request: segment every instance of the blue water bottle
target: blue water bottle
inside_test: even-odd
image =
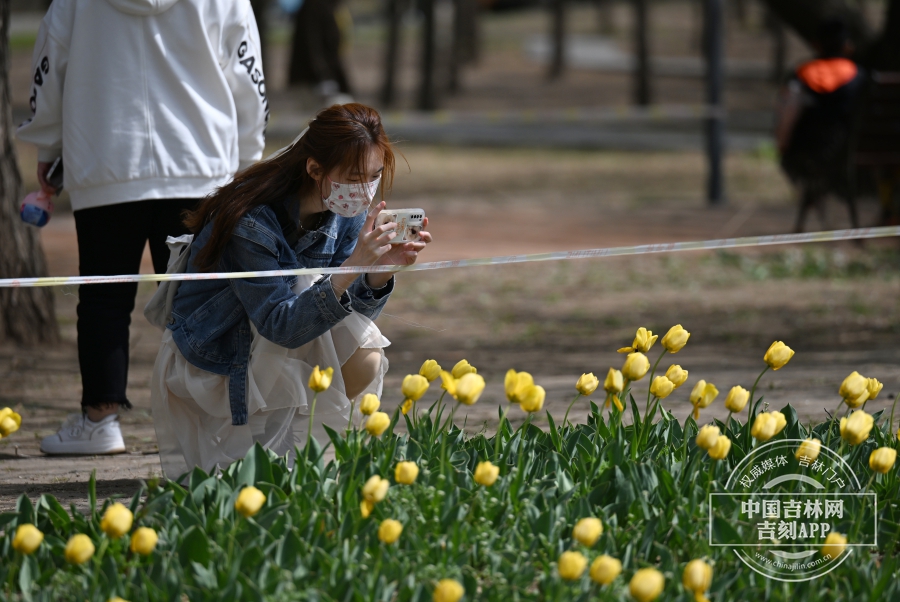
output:
[[[29,194],[24,198],[20,207],[20,216],[23,221],[38,227],[42,227],[48,223],[53,212],[53,205],[49,196],[42,191],[37,191]]]

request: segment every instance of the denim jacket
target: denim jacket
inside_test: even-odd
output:
[[[168,325],[174,341],[187,361],[198,368],[217,374],[229,376],[229,397],[233,425],[247,424],[248,414],[246,387],[251,341],[250,320],[255,325],[260,335],[280,346],[297,348],[325,333],[354,310],[374,320],[378,316],[394,286],[394,277],[381,289],[371,289],[364,276],[357,278],[339,300],[334,292],[329,278],[325,276],[297,295],[292,290],[298,279],[292,276],[237,279],[185,281],[179,285],[172,304],[172,317]],[[324,223],[314,232],[303,232],[292,249],[271,206],[261,205],[248,212],[238,223],[217,268],[223,272],[240,271],[258,271],[339,266],[348,258],[355,246],[366,215],[348,219],[327,211]],[[210,222],[197,235],[191,247],[188,273],[198,273],[193,260],[209,239],[213,227]],[[293,219],[297,219],[298,203],[285,200],[283,204]]]

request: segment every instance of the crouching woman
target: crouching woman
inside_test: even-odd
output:
[[[368,391],[379,395],[388,364],[382,349],[390,343],[373,324],[394,288],[394,278],[389,272],[185,281],[178,288],[172,304],[172,318],[163,336],[151,381],[151,400],[163,471],[173,479],[197,466],[209,472],[221,469],[242,456],[257,442],[281,455],[306,442],[313,393],[307,383],[315,365],[334,368],[332,386],[317,397],[313,437],[324,441],[323,423],[337,430],[348,423],[352,400]],[[432,236],[423,230],[419,241],[391,245],[396,224],[373,225],[385,202],[372,203],[378,188],[390,188],[395,158],[377,112],[361,104],[335,105],[320,112],[290,148],[250,168],[205,199],[185,220],[195,237],[190,249],[188,272],[254,272],[284,269],[413,264]]]

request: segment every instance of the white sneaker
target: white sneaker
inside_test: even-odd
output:
[[[122,453],[126,451],[120,428],[117,414],[112,414],[97,422],[93,422],[82,413],[70,414],[58,433],[44,438],[41,443],[40,449],[44,454],[55,455],[65,454],[72,455],[93,455]]]

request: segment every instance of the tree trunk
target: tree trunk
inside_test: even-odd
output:
[[[424,111],[434,111],[437,107],[437,102],[435,86],[436,54],[435,7],[436,0],[425,0],[421,5],[423,13],[423,19],[420,61],[420,86],[418,104],[418,109]]]
[[[565,14],[565,0],[552,0],[551,5],[551,29],[552,49],[551,58],[548,75],[550,79],[558,79],[562,74],[565,67],[566,39]]]
[[[640,106],[646,106],[651,103],[650,78],[648,38],[648,13],[647,0],[633,0],[635,13],[634,26],[634,36],[636,65],[634,73],[634,102]]]
[[[0,248],[0,278],[22,278],[46,275],[46,264],[37,229],[21,221],[18,211],[22,193],[22,180],[17,166],[15,149],[13,145],[13,129],[10,103],[9,70],[9,34],[10,0],[0,0],[0,149]],[[0,340],[8,339],[23,345],[58,342],[59,337],[52,288],[0,288]]]
[[[382,85],[380,97],[382,105],[386,108],[390,107],[394,104],[395,98],[397,65],[400,42],[400,32],[402,15],[400,0],[387,0],[386,6],[387,34],[384,51],[384,68]]]

